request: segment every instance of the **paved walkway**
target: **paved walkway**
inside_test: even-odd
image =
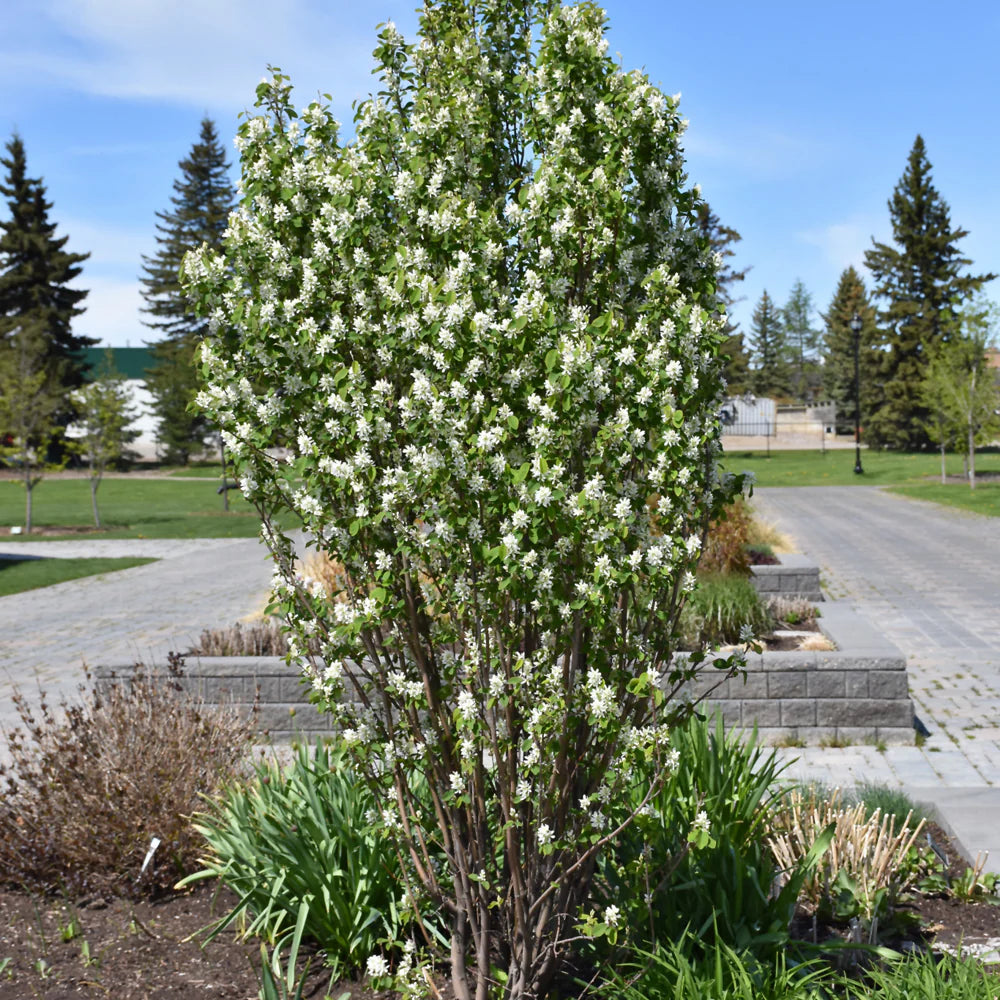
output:
[[[989,850],[1000,865],[1000,524],[995,519],[906,498],[871,487],[805,487],[757,490],[753,501],[759,513],[792,537],[798,548],[820,564],[822,586],[831,598],[849,600],[860,614],[879,626],[907,657],[911,696],[917,716],[930,733],[922,747],[891,747],[880,753],[875,747],[811,748],[782,752],[787,758],[798,757],[790,773],[842,785],[868,780],[904,786],[916,799],[937,803],[969,852]]]
[[[152,556],[159,562],[0,598],[0,725],[8,727],[17,722],[10,698],[13,685],[32,695],[40,684],[55,704],[62,695],[75,696],[85,662],[91,666],[163,659],[169,650],[184,651],[194,643],[204,628],[227,626],[264,607],[273,565],[263,544],[256,539],[106,540],[0,543],[0,556],[35,555],[54,557]]]

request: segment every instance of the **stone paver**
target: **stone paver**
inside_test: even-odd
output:
[[[843,785],[869,779],[904,786],[927,800],[936,795],[943,811],[959,818],[953,825],[970,853],[989,849],[1000,863],[1000,522],[955,509],[912,500],[868,486],[760,489],[753,500],[758,512],[792,537],[798,549],[819,563],[822,583],[829,597],[849,600],[858,612],[879,628],[907,656],[910,691],[916,715],[931,734],[921,747],[887,747],[807,748],[781,751],[785,759],[797,758],[789,774]]]
[[[204,628],[229,626],[263,608],[273,565],[263,544],[254,539],[126,540],[8,543],[0,546],[0,555],[26,554],[56,557],[151,555],[159,562],[0,598],[0,726],[9,727],[17,722],[9,696],[14,685],[31,695],[41,686],[55,703],[62,696],[72,696],[83,678],[83,662],[95,667],[103,663],[163,660],[168,651],[189,649]]]

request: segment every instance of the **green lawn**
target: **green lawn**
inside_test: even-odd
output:
[[[102,523],[109,527],[98,537],[113,538],[253,537],[259,530],[259,517],[236,489],[229,492],[230,512],[225,514],[215,480],[115,478],[104,480],[99,488],[98,499]],[[86,478],[76,479],[44,479],[34,490],[33,521],[35,526],[93,526],[89,485]],[[18,481],[4,480],[0,482],[0,525],[22,525],[24,521],[24,489]],[[25,540],[33,536],[22,535],[10,538]]]
[[[821,451],[772,451],[769,458],[764,452],[741,452],[731,448],[725,452],[721,464],[729,472],[753,471],[759,486],[866,485],[892,486],[923,482],[940,476],[940,456],[932,453],[909,453],[862,451],[861,455],[864,472],[860,475],[854,474],[855,454],[853,449]],[[977,471],[1000,473],[1000,449],[977,452]],[[948,475],[959,475],[963,472],[961,455],[947,455],[946,466]]]
[[[927,483],[892,487],[891,491],[902,495],[965,509],[980,514],[1000,517],[1000,483],[978,484],[974,490],[963,484],[953,484]]]
[[[57,559],[42,558],[38,559],[0,559],[0,596],[6,596],[24,591],[48,586],[77,578],[116,571],[156,561],[148,558],[113,558]]]

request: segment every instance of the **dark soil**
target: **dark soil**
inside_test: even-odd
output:
[[[152,902],[94,898],[79,900],[48,899],[16,890],[0,890],[0,1000],[66,1000],[83,997],[112,997],[116,1000],[201,1000],[257,1000],[259,987],[260,945],[239,940],[235,931],[227,931],[203,947],[203,929],[226,912],[234,897],[203,883],[194,890]],[[944,898],[918,896],[900,908],[913,916],[904,934],[887,934],[887,943],[897,947],[971,947],[1000,937],[1000,907],[984,903],[963,903]],[[317,959],[302,994],[304,998],[339,1000],[345,993],[352,1000],[386,1000],[391,994],[369,990],[364,983],[342,980],[331,983]],[[933,825],[929,828],[936,844],[948,854],[951,877],[961,875],[967,864],[941,829]],[[793,928],[802,938],[843,936],[843,928],[813,927],[812,919],[804,915]],[[441,1000],[448,1000],[450,993],[443,976],[436,981]]]

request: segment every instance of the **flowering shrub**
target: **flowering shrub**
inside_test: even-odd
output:
[[[219,424],[276,559],[275,600],[291,631],[291,654],[340,723],[356,764],[373,784],[385,824],[418,881],[450,918],[452,975],[456,997],[541,997],[564,960],[588,894],[597,854],[619,831],[607,816],[634,759],[665,760],[669,729],[689,711],[674,695],[703,659],[673,663],[678,612],[691,587],[705,524],[739,488],[716,478],[720,326],[714,267],[694,224],[698,193],[685,187],[678,102],[608,59],[601,9],[524,0],[486,0],[475,5],[429,2],[421,14],[421,41],[409,45],[390,23],[382,28],[376,53],[384,90],[357,109],[355,140],[341,145],[336,124],[319,103],[297,111],[281,72],[257,89],[259,110],[241,125],[242,204],[232,216],[223,255],[204,249],[186,259],[185,279],[211,320],[198,403]],[[338,600],[295,579],[293,543],[274,526],[273,512],[290,508],[302,519],[309,539],[345,568]],[[414,768],[427,777],[430,805],[415,801],[407,776]],[[737,658],[718,662],[720,680],[740,666]],[[663,776],[664,764],[653,768],[650,795]]]

